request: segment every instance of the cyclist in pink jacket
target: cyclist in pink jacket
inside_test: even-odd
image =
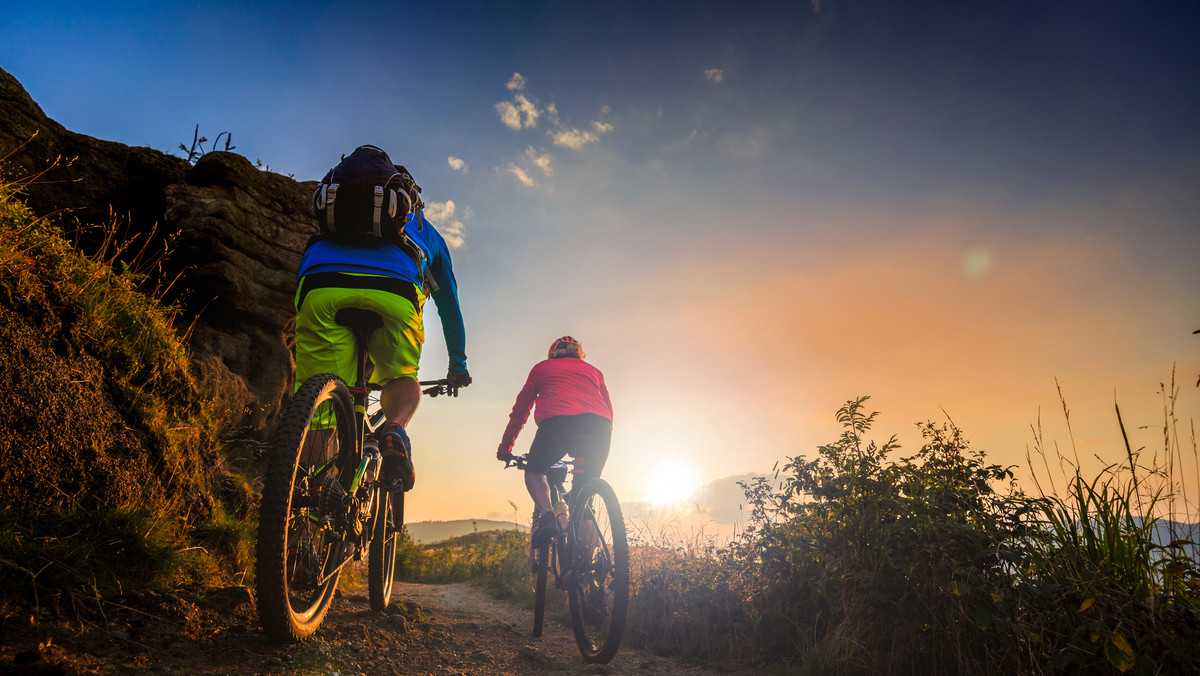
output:
[[[579,482],[600,475],[609,454],[612,428],[612,406],[602,372],[584,361],[585,355],[579,342],[570,336],[564,336],[551,343],[547,359],[535,365],[518,395],[497,453],[497,458],[506,462],[512,457],[512,448],[534,405],[534,418],[538,428],[527,457],[528,461],[525,477],[526,486],[535,504],[535,517],[532,529],[535,540],[555,526],[546,471],[569,453],[574,459]]]

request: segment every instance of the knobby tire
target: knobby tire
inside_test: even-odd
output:
[[[612,488],[605,480],[596,478],[585,483],[572,503],[569,536],[569,550],[573,557],[567,588],[572,624],[577,642],[584,660],[591,663],[609,663],[618,650],[624,634],[629,596],[629,554],[626,530],[620,505]],[[585,532],[585,528],[599,533],[599,541]],[[595,531],[588,521],[595,523]]]
[[[377,612],[385,610],[390,601],[395,576],[396,548],[403,522],[404,493],[399,491],[389,491],[378,487],[377,503],[371,539],[368,548],[368,588],[371,609]]]
[[[305,455],[305,466],[320,465],[317,456],[327,457],[329,446],[315,449],[316,441],[328,436],[335,438],[342,453],[355,452],[354,420],[351,396],[344,382],[329,373],[309,378],[296,392],[273,439],[265,477],[259,519],[256,569],[258,613],[265,632],[273,641],[289,643],[302,640],[316,631],[323,621],[334,597],[340,572],[333,569],[341,560],[344,545],[318,532],[313,524],[320,522],[314,515],[320,503],[320,481],[306,482],[298,470]],[[310,434],[310,423],[318,410],[333,413],[334,431]],[[337,463],[321,474],[336,475]],[[314,584],[310,594],[302,579]],[[293,598],[299,598],[299,608],[293,606]],[[289,544],[293,554],[289,560]]]

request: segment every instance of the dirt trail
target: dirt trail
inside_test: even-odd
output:
[[[569,628],[549,618],[542,638],[530,638],[531,613],[492,599],[480,590],[465,584],[443,585],[398,584],[393,596],[400,600],[382,614],[370,612],[364,590],[351,591],[336,600],[320,632],[299,645],[279,647],[268,642],[259,627],[249,592],[241,588],[218,590],[197,605],[172,597],[139,594],[104,604],[102,617],[86,621],[56,618],[45,614],[14,614],[0,620],[0,674],[336,674],[340,676],[386,674],[714,674],[720,672],[693,667],[624,647],[608,666],[583,663]]]

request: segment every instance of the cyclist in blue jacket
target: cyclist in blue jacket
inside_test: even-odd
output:
[[[411,444],[405,429],[419,403],[421,392],[417,376],[424,335],[422,308],[428,295],[437,305],[449,356],[447,379],[453,387],[464,387],[472,383],[466,364],[464,324],[450,254],[444,239],[423,216],[419,196],[403,230],[425,256],[417,258],[390,241],[348,243],[328,237],[315,237],[304,252],[299,268],[296,301],[296,384],[319,373],[333,373],[352,383],[358,370],[353,332],[334,319],[343,308],[371,309],[383,319],[383,326],[372,334],[367,345],[373,366],[369,381],[382,386],[380,404],[387,421],[377,433],[383,460],[383,478],[395,489],[410,490],[415,482]]]

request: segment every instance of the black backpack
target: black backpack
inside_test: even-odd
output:
[[[420,199],[421,189],[403,166],[394,165],[384,150],[372,145],[364,145],[357,148],[326,174],[313,196],[313,212],[323,237],[356,243],[368,243],[380,239],[400,243],[404,240],[404,228],[408,215],[424,206]]]

